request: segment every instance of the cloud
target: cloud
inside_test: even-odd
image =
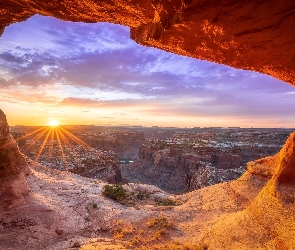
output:
[[[131,99],[111,100],[98,100],[81,98],[77,98],[69,97],[70,98],[66,98],[60,102],[59,106],[77,106],[82,107],[103,108],[131,108],[142,107],[152,105],[152,103],[158,101],[158,99],[150,100],[152,99]],[[124,113],[117,112],[119,113],[116,114],[124,115]]]
[[[113,113],[114,116],[125,116],[124,108],[132,109],[149,115],[162,116],[166,115],[177,116],[187,116],[220,117],[224,116],[256,118],[266,116],[293,117],[294,103],[294,87],[270,77],[249,71],[235,69],[221,65],[176,55],[155,49],[139,46],[129,39],[129,28],[121,26],[105,23],[90,24],[65,22],[49,17],[34,16],[25,22],[9,26],[1,38],[0,43],[4,48],[0,54],[0,95],[2,100],[32,103],[36,102],[63,107],[106,108],[117,108],[124,112]],[[38,31],[39,37],[33,35]]]

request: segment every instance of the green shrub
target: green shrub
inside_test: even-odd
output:
[[[96,203],[93,203],[92,207],[95,208],[97,208],[98,207]]]
[[[147,222],[147,226],[150,228],[172,228],[173,226],[172,222],[167,219],[167,217],[163,216],[160,217],[151,219]]]
[[[155,201],[157,205],[166,206],[174,206],[178,204],[174,201],[168,198],[164,199],[155,198]]]
[[[116,201],[121,201],[127,198],[127,196],[126,192],[123,187],[122,184],[116,184],[114,185],[105,185],[103,188],[103,195],[105,195],[107,197]]]
[[[137,199],[142,200],[149,198],[151,196],[149,194],[145,192],[139,191],[135,196]]]

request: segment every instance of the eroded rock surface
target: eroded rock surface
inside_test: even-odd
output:
[[[4,207],[0,205],[0,249],[67,249],[80,246],[84,249],[106,248],[111,246],[114,238],[119,249],[130,249],[136,237],[136,244],[143,249],[170,248],[177,241],[177,247],[182,244],[193,243],[199,246],[205,246],[210,249],[295,249],[295,214],[294,210],[295,200],[295,186],[290,184],[290,179],[280,179],[281,173],[285,177],[287,172],[280,171],[281,168],[292,172],[292,164],[284,164],[292,161],[294,154],[294,131],[279,154],[249,163],[247,171],[239,179],[204,188],[182,195],[170,195],[155,187],[143,184],[127,184],[123,186],[127,193],[134,196],[135,204],[123,205],[104,196],[102,192],[106,183],[95,179],[90,179],[64,171],[47,168],[39,164],[30,165],[31,174],[23,177],[32,191],[16,204]],[[163,216],[173,223],[173,229],[166,229],[165,234],[155,239],[156,231],[149,228],[147,222]],[[178,201],[172,205],[164,206],[153,200],[157,199]],[[122,235],[118,234],[123,227],[126,232]],[[8,174],[16,177],[20,175]],[[1,196],[1,205],[3,200]],[[87,247],[83,248],[85,243]]]
[[[112,155],[105,153],[96,151],[96,155],[100,157],[93,159],[86,159],[81,162],[83,162],[83,166],[75,166],[75,167],[68,170],[69,171],[73,173],[78,174],[85,177],[93,178],[101,180],[106,181],[113,184],[122,182],[121,172],[119,166],[119,162],[114,155]]]
[[[51,16],[64,20],[83,22],[99,22],[103,21],[121,24],[131,27],[131,38],[141,44],[158,48],[178,54],[225,64],[236,68],[247,69],[267,74],[295,85],[295,38],[294,34],[295,24],[295,1],[277,1],[273,0],[261,1],[252,0],[248,1],[237,1],[229,0],[217,2],[213,0],[202,1],[188,0],[125,1],[119,0],[88,1],[72,0],[55,1],[45,2],[41,0],[22,0],[18,1],[8,0],[0,4],[0,32],[7,26],[13,23],[23,21],[36,14]]]
[[[279,153],[273,156],[267,157],[248,163],[247,168],[248,166],[248,172],[262,176],[269,177],[267,178],[272,178],[279,184],[288,184],[295,185],[295,131],[289,137]]]
[[[15,141],[12,137],[9,132],[9,127],[7,122],[6,117],[2,110],[0,110],[0,201],[1,201],[0,205],[3,205],[2,201],[11,201],[22,196],[22,195],[27,193],[29,190],[25,180],[24,175],[27,171],[27,164],[24,156],[20,153],[17,145]]]

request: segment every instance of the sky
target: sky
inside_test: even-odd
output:
[[[9,125],[49,125],[50,120],[55,119],[62,125],[126,125],[190,127],[227,126],[252,127],[295,127],[295,87],[269,76],[249,71],[235,69],[227,66],[177,55],[156,49],[139,45],[129,38],[129,27],[106,23],[76,23],[62,21],[54,18],[35,15],[26,21],[8,26],[0,39],[0,108],[6,113]]]

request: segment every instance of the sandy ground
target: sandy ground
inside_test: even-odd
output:
[[[16,200],[12,203],[2,205],[0,212],[0,249],[87,249],[174,249],[191,249],[180,247],[197,245],[204,249],[295,249],[293,233],[295,226],[287,220],[294,217],[294,204],[289,203],[287,208],[283,203],[277,209],[267,191],[267,184],[270,180],[247,172],[237,180],[208,187],[182,195],[171,195],[153,186],[141,184],[131,184],[123,186],[131,196],[140,191],[149,195],[142,199],[134,199],[129,203],[123,205],[102,195],[103,186],[107,183],[98,180],[82,177],[71,173],[50,169],[38,165],[31,168],[31,172],[26,178],[31,191],[27,196]],[[154,199],[169,199],[174,201],[178,204],[174,206],[162,206],[156,203]],[[163,218],[171,224],[148,226],[149,222],[159,218]],[[270,225],[283,213],[287,214],[280,221],[281,226],[276,226],[275,230]],[[273,211],[270,216],[261,213],[260,207]],[[283,229],[289,232],[284,234]]]

